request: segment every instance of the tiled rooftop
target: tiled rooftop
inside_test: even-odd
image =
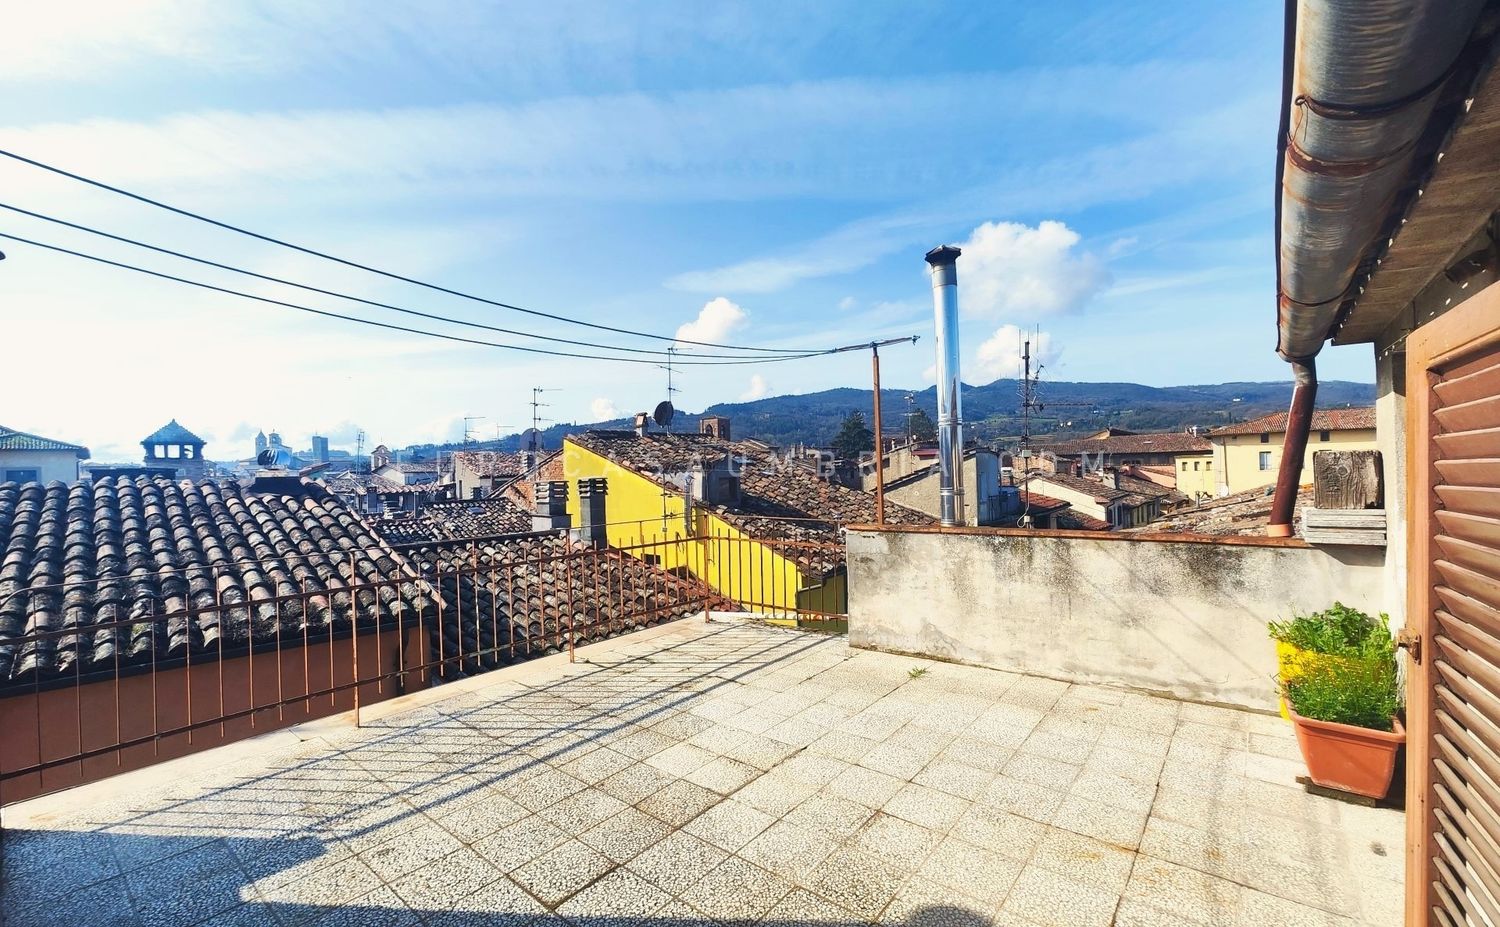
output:
[[[1264,535],[1269,520],[1273,498],[1272,487],[1268,485],[1217,498],[1209,499],[1177,510],[1147,525],[1125,530],[1138,533],[1178,533],[1227,536],[1236,535]],[[1293,522],[1295,533],[1300,536],[1303,510],[1312,504],[1314,493],[1310,487],[1299,491],[1295,504]]]
[[[7,924],[215,925],[702,924],[1000,924],[1016,927],[1196,925],[1387,925],[1400,923],[1402,815],[1306,795],[1291,779],[1301,768],[1289,727],[1279,719],[1120,691],[848,649],[842,639],[733,622],[687,620],[580,650],[576,665],[558,656],[369,708],[362,730],[327,721],[8,808],[0,846],[0,918]]]
[[[453,456],[453,467],[463,466],[478,476],[488,478],[499,477],[518,476],[526,472],[526,459],[524,454],[517,452],[487,451],[454,451]]]
[[[715,513],[744,533],[759,539],[836,543],[839,539],[838,526],[875,521],[875,494],[820,478],[809,466],[779,458],[767,445],[748,441],[732,442],[707,435],[650,433],[645,438],[630,431],[591,431],[571,436],[568,440],[617,462],[649,478],[690,468],[696,461],[713,462],[732,456],[741,466],[741,497],[737,506],[711,506]],[[886,521],[896,524],[917,525],[937,523],[934,517],[886,499]],[[822,556],[811,550],[789,551],[815,572],[827,572],[842,562],[841,556]]]
[[[1331,430],[1372,430],[1376,428],[1375,407],[1359,407],[1355,408],[1314,410],[1310,427],[1312,431]],[[1213,430],[1210,434],[1216,436],[1285,432],[1289,413],[1282,412],[1267,415],[1250,421],[1223,426]]]
[[[178,657],[187,651],[217,650],[276,636],[277,628],[316,631],[348,614],[347,573],[352,566],[360,582],[398,580],[403,574],[398,558],[359,519],[318,483],[304,483],[291,493],[258,493],[231,481],[222,483],[104,477],[90,484],[0,483],[0,683],[106,668]],[[79,635],[18,645],[6,638],[76,629]],[[397,603],[365,592],[360,605],[386,613]],[[404,586],[400,601],[420,605],[425,601],[422,590]],[[263,601],[271,596],[315,594],[277,606]],[[127,620],[135,623],[94,630],[90,628]],[[188,608],[201,609],[190,622],[184,613]]]
[[[711,588],[694,579],[682,577],[617,550],[595,550],[570,539],[566,532],[401,548],[401,552],[442,595],[445,611],[439,621],[443,638],[433,648],[452,661],[438,669],[439,675],[452,676],[455,670],[468,673],[559,651],[570,633],[588,641],[683,617],[725,603]]]
[[[86,459],[89,455],[88,449],[81,446],[33,434],[22,432],[0,425],[0,450],[45,451],[72,451],[81,459]]]
[[[418,515],[405,518],[376,520],[371,524],[383,538],[394,544],[440,542],[471,538],[481,538],[532,531],[532,515],[508,498],[495,497],[483,499],[447,501],[428,504]]]
[[[142,440],[141,444],[189,444],[201,446],[205,444],[204,440],[180,424],[174,417],[166,424]]]
[[[1139,433],[1113,434],[1104,438],[1089,438],[1038,444],[1038,448],[1060,456],[1068,456],[1108,454],[1181,454],[1206,453],[1212,449],[1211,443],[1204,437],[1185,432],[1170,432],[1166,433]]]

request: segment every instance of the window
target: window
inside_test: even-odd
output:
[[[1213,465],[1213,461],[1211,460],[1206,462],[1205,463],[1205,471],[1212,471]]]
[[[1200,463],[1195,461],[1193,464],[1193,469],[1197,472],[1200,468]]]
[[[1270,443],[1270,437],[1269,433],[1264,432],[1260,434],[1259,439],[1260,443]]]
[[[1182,469],[1185,473],[1188,469],[1188,462],[1183,460],[1182,465]]]
[[[1330,430],[1320,430],[1319,435],[1319,442],[1326,442],[1330,440]]]
[[[1271,451],[1263,451],[1259,453],[1259,469],[1262,471],[1267,471],[1271,469]]]
[[[5,472],[5,481],[12,482],[39,482],[39,470],[35,469],[7,469]]]

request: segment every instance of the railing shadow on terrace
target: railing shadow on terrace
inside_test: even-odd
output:
[[[362,905],[331,890],[325,904],[277,900],[277,889],[296,867],[315,867],[334,845],[355,852],[398,833],[403,821],[424,815],[432,819],[462,807],[484,789],[512,782],[523,788],[536,772],[586,753],[588,743],[641,730],[718,689],[803,656],[818,639],[782,644],[752,639],[753,651],[716,656],[693,641],[667,644],[647,655],[627,656],[557,681],[478,702],[383,719],[362,734],[261,775],[253,775],[113,819],[109,808],[94,822],[114,830],[6,830],[10,887],[51,883],[100,866],[118,865],[124,872],[151,870],[149,882],[162,890],[159,897],[136,901],[153,922],[189,924],[242,903],[243,889],[255,882],[267,907],[286,923],[310,923],[336,909],[354,908],[362,923],[404,923],[412,909]],[[485,884],[455,889],[456,906],[414,912],[435,924],[448,917],[506,922],[528,920],[533,910],[510,911],[486,904]],[[920,907],[904,921],[910,925],[982,924],[989,920],[961,907],[939,904]],[[91,916],[104,919],[131,899],[104,890],[81,893],[92,907]],[[606,918],[619,927],[649,924],[707,925],[709,918],[620,916]],[[608,686],[615,707],[599,709],[595,687],[621,674],[635,683],[624,689]],[[44,880],[36,872],[66,854],[70,864]],[[846,921],[762,920],[773,927]],[[173,878],[191,882],[191,892],[172,893]],[[61,897],[49,903],[65,912],[68,901]],[[221,870],[209,870],[218,859],[230,863]],[[732,625],[710,633],[735,634]]]
[[[357,726],[361,704],[549,654],[647,626],[715,610],[753,611],[779,616],[800,614],[791,576],[799,562],[842,560],[842,548],[815,541],[685,536],[618,547],[589,547],[569,541],[563,533],[530,535],[403,546],[387,580],[359,581],[354,561],[361,551],[348,551],[343,585],[305,573],[288,593],[291,576],[246,581],[258,562],[173,569],[22,589],[26,634],[0,637],[0,653],[11,672],[0,684],[0,734],[9,744],[0,759],[0,787],[23,782],[25,798],[236,739],[352,709]],[[94,597],[103,583],[135,585],[136,596],[95,612]],[[193,598],[167,596],[163,586],[211,583],[214,604],[193,605]],[[89,622],[89,616],[123,612],[127,616]],[[387,558],[395,548],[383,546],[368,553]]]

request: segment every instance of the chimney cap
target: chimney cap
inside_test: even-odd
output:
[[[926,262],[935,267],[954,264],[962,252],[959,248],[949,245],[941,245],[928,251],[925,256]]]

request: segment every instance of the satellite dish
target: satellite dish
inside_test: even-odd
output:
[[[667,427],[671,422],[675,414],[675,409],[670,401],[663,401],[654,408],[653,419],[656,424],[661,427]]]
[[[520,445],[523,449],[532,451],[539,450],[541,446],[541,434],[536,428],[527,428],[520,436]]]

